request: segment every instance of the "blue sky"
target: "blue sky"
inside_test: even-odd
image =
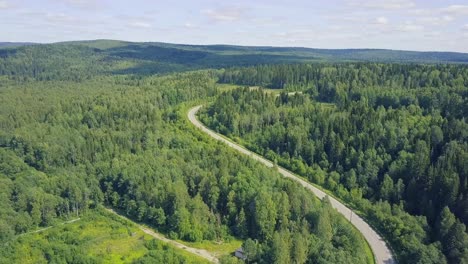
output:
[[[320,48],[385,48],[389,49],[451,51],[468,52],[468,0],[290,0],[286,1],[268,0],[213,1],[209,0],[193,1],[134,0],[130,1],[110,0],[0,0],[0,41],[56,42],[60,41],[94,39],[115,39],[133,41],[155,41],[176,43],[209,44],[263,45],[276,46],[298,46]]]

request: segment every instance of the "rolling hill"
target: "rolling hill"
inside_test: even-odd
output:
[[[372,49],[319,49],[295,47],[285,47],[214,45],[196,45],[174,44],[154,42],[144,42],[140,43],[111,40],[93,40],[89,41],[78,41],[49,44],[17,43],[0,43],[0,75],[19,75],[45,79],[56,78],[58,74],[68,78],[84,78],[75,76],[76,69],[87,69],[90,74],[102,73],[123,74],[150,74],[208,68],[222,68],[234,66],[245,66],[261,64],[293,63],[348,62],[418,63],[459,63],[464,64],[468,63],[468,54],[452,52],[426,52]]]

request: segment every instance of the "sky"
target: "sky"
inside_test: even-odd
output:
[[[76,40],[105,39],[114,39],[132,41],[150,41],[192,44],[224,44],[266,46],[285,46],[338,49],[351,48],[376,48],[427,51],[447,51],[468,52],[468,0],[257,0],[219,1],[205,0],[174,0],[170,1],[158,0],[133,0],[129,1],[113,0],[0,0],[0,42],[36,42],[45,43]]]

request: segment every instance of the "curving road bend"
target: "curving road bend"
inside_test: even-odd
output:
[[[397,263],[386,243],[379,234],[374,231],[363,219],[343,204],[338,201],[334,198],[329,196],[329,198],[333,207],[353,224],[363,235],[369,244],[373,252],[376,262],[380,264],[393,264]],[[190,109],[188,115],[190,122],[213,138],[222,142],[235,149],[243,154],[247,155],[269,167],[275,166],[272,162],[227,139],[219,134],[211,130],[205,126],[196,118],[196,114],[203,105],[199,105]],[[287,170],[279,166],[277,171],[285,177],[292,179],[299,183],[314,194],[320,199],[324,198],[327,194],[306,181]]]

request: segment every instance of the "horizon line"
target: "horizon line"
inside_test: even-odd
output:
[[[377,50],[407,52],[432,53],[447,53],[468,54],[468,52],[455,51],[445,50],[420,50],[381,48],[323,48],[300,46],[284,46],[262,45],[247,45],[219,43],[209,44],[202,44],[180,43],[171,42],[155,41],[134,41],[128,40],[110,39],[92,39],[70,40],[51,42],[45,42],[23,41],[0,41],[0,43],[22,44],[45,45],[66,43],[81,42],[106,41],[111,41],[131,43],[150,43],[169,44],[176,45],[199,46],[223,46],[240,47],[263,48],[292,48],[301,49],[324,50]]]

